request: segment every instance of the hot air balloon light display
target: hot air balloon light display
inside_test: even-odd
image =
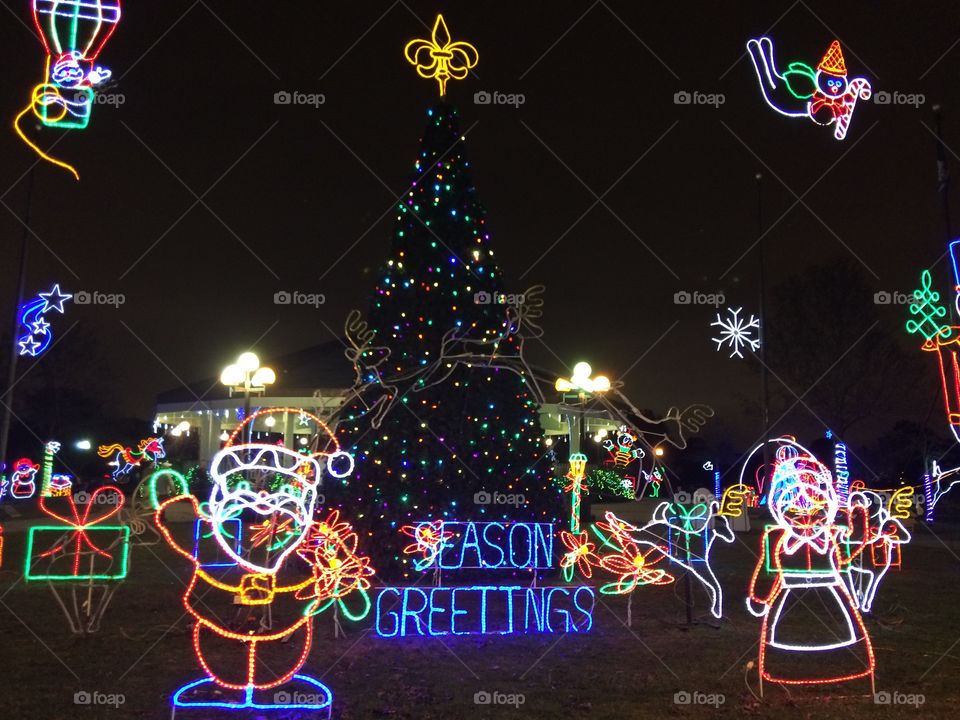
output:
[[[47,54],[43,81],[33,88],[30,102],[15,118],[14,127],[20,138],[42,158],[69,171],[79,180],[78,172],[70,165],[47,155],[25,135],[21,127],[21,120],[31,111],[44,126],[65,129],[83,129],[88,125],[95,96],[95,87],[111,77],[111,71],[95,64],[100,52],[115,30],[121,14],[120,0],[32,0],[34,22]]]

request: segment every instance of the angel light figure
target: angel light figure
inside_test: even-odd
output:
[[[182,602],[194,621],[193,644],[198,660],[208,677],[186,684],[173,695],[174,708],[286,709],[296,708],[314,711],[317,717],[329,717],[333,694],[320,681],[299,672],[311,649],[313,616],[336,603],[350,619],[360,619],[369,609],[369,559],[357,556],[357,534],[333,512],[325,521],[314,520],[317,491],[325,472],[340,478],[352,471],[352,458],[341,468],[345,456],[332,436],[335,452],[307,455],[276,445],[254,444],[227,446],[212,460],[211,475],[215,482],[208,503],[202,508],[194,495],[179,495],[160,504],[155,519],[169,545],[195,567]],[[192,505],[193,513],[233,562],[214,578],[191,550],[178,542],[165,519],[165,511],[177,502]],[[265,527],[276,528],[269,539],[239,548],[225,527],[240,518],[262,536]],[[217,595],[249,612],[245,624],[225,623],[208,609]],[[362,609],[351,614],[344,604],[345,597],[355,592],[362,599]],[[291,704],[290,698],[308,697],[310,701]],[[261,618],[250,617],[256,609],[263,610]],[[265,692],[283,686],[283,692]],[[272,489],[279,477],[283,484]]]
[[[871,641],[858,610],[858,602],[850,593],[846,584],[841,544],[847,540],[849,529],[837,523],[840,505],[830,471],[804,448],[792,443],[795,453],[779,452],[770,484],[767,504],[776,524],[767,527],[764,532],[760,558],[750,583],[747,608],[753,615],[763,618],[759,656],[761,687],[763,681],[795,685],[834,683],[869,677],[872,685],[875,662]]]

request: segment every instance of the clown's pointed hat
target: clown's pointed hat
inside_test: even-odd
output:
[[[846,76],[847,70],[839,42],[835,39],[830,45],[822,59],[817,67],[817,69],[832,75],[841,76]]]

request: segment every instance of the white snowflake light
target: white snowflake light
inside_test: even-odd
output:
[[[711,323],[711,327],[716,326],[720,328],[719,336],[711,339],[717,343],[718,352],[725,344],[731,351],[730,357],[744,357],[741,350],[748,345],[752,351],[757,351],[760,346],[760,339],[753,336],[753,331],[760,329],[760,322],[754,315],[750,315],[749,320],[740,317],[743,308],[731,309],[726,309],[729,314],[724,320],[718,312],[716,321]]]

